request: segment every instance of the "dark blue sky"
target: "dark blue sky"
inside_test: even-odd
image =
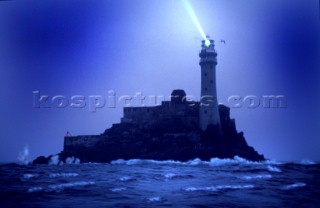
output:
[[[33,90],[50,96],[63,95],[70,97],[74,95],[101,95],[107,97],[109,89],[115,91],[117,96],[130,95],[141,92],[145,95],[170,95],[172,89],[185,89],[186,93],[199,98],[200,90],[200,71],[198,54],[201,36],[181,1],[163,0],[148,1],[144,0],[119,0],[115,1],[31,1],[0,1],[0,88],[1,96],[0,161],[15,161],[19,152],[27,145],[32,157],[57,153],[63,149],[63,136],[68,129],[73,135],[84,134],[100,134],[114,123],[119,122],[122,115],[121,103],[115,108],[105,107],[94,112],[90,112],[88,107],[82,109],[66,108],[33,108]],[[269,158],[280,160],[320,159],[320,141],[319,134],[320,124],[319,23],[319,0],[283,0],[239,1],[235,0],[221,1],[195,1],[189,0],[205,32],[215,39],[218,53],[217,82],[219,102],[228,105],[228,97],[234,95],[246,96],[254,95],[260,98],[265,95],[284,95],[287,100],[287,108],[231,108],[231,115],[236,121],[238,130],[244,131],[248,143]],[[226,44],[218,43],[222,39],[226,40]]]

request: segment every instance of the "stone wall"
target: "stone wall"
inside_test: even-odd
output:
[[[101,139],[100,135],[81,135],[79,136],[68,136],[64,137],[64,151],[68,151],[68,149],[81,146],[82,147],[88,148],[89,147],[93,147],[96,143],[100,141]]]
[[[157,121],[165,119],[173,118],[177,117],[182,118],[189,118],[198,119],[199,115],[199,103],[193,102],[180,102],[182,103],[164,101],[161,106],[145,107],[125,107],[123,110],[123,118],[121,118],[121,123],[128,123],[143,124],[147,122]]]

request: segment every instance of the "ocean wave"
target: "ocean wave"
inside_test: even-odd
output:
[[[298,164],[305,165],[313,165],[318,164],[316,162],[309,160],[303,160],[299,162],[298,163]]]
[[[92,181],[79,181],[77,182],[73,182],[65,183],[50,185],[48,187],[49,190],[58,191],[65,190],[63,189],[67,188],[82,186],[86,186],[93,185],[96,183]]]
[[[38,192],[43,190],[43,188],[41,187],[34,187],[30,188],[26,191],[29,193]]]
[[[189,165],[198,165],[205,164],[209,164],[209,162],[207,161],[202,161],[201,159],[197,158],[194,159],[189,161],[188,161],[182,164]]]
[[[224,159],[216,158],[211,158],[209,164],[212,166],[232,165],[238,164],[243,165],[262,165],[271,164],[278,165],[282,163],[275,161],[271,160],[261,161],[263,162],[258,162],[247,160],[241,157],[237,156],[236,156],[232,159],[227,159],[229,158]]]
[[[272,175],[268,174],[265,174],[261,175],[253,175],[240,177],[243,179],[249,180],[256,179],[268,179],[272,178]]]
[[[168,173],[166,174],[162,174],[163,177],[167,179],[180,178],[184,177],[182,175],[178,175],[173,173]]]
[[[172,160],[166,160],[162,161],[152,160],[136,159],[122,160],[124,159],[117,159],[119,160],[115,160],[111,161],[111,164],[116,165],[123,165],[123,164],[128,165],[132,165],[149,164],[183,164],[183,162],[176,161]]]
[[[125,190],[128,188],[122,187],[118,187],[116,188],[109,189],[113,192],[120,192]]]
[[[79,158],[73,157],[68,157],[65,159],[65,163],[61,160],[60,159],[59,155],[57,154],[58,155],[53,155],[50,159],[48,163],[50,165],[56,165],[71,164],[80,164],[81,162]]]
[[[50,179],[51,178],[62,177],[74,177],[80,175],[77,173],[53,173],[49,174]]]
[[[131,165],[150,164],[171,165],[171,164],[184,165],[205,165],[216,166],[229,165],[238,164],[243,165],[241,164],[250,165],[262,165],[271,164],[275,165],[282,164],[276,161],[268,160],[261,162],[255,162],[247,160],[236,155],[233,159],[229,159],[211,158],[210,161],[204,161],[198,158],[184,162],[173,160],[165,160],[161,161],[157,160],[139,159],[128,159],[130,160],[119,159],[111,161],[110,164],[117,165]]]
[[[102,165],[107,163],[97,162],[81,162],[81,164],[90,165]]]
[[[248,184],[250,185],[220,185],[216,186],[202,187],[189,187],[183,190],[190,192],[193,191],[215,191],[231,189],[249,189],[254,188],[254,185]]]
[[[37,174],[33,174],[27,173],[29,174],[23,174],[22,178],[25,179],[31,179],[32,178],[40,176]]]
[[[41,187],[32,187],[27,190],[28,193],[38,192],[42,191],[49,192],[53,191],[58,192],[62,191],[66,188],[69,188],[81,186],[86,186],[93,185],[96,183],[92,181],[76,181],[78,182],[73,182],[57,184],[50,185],[45,188]]]
[[[153,196],[155,197],[151,197],[147,199],[149,202],[157,202],[162,200],[162,198],[158,196]]]
[[[79,158],[71,157],[67,157],[65,161],[67,165],[68,164],[80,164],[80,162],[81,162]]]
[[[59,155],[55,155],[51,157],[48,164],[51,165],[56,165],[61,164],[60,161]]]
[[[128,176],[122,176],[124,177],[120,177],[119,180],[122,181],[126,182],[128,181],[132,181],[136,180],[132,177]]]
[[[267,167],[268,171],[275,172],[282,172],[279,168],[269,165]]]
[[[256,162],[249,161],[243,158],[236,156],[235,155],[234,159],[230,159],[226,158],[226,159],[215,158],[211,158],[209,164],[211,166],[220,166],[225,165],[242,164],[258,164],[260,163]]]
[[[26,165],[28,165],[30,163],[29,158],[29,151],[30,153],[28,146],[25,146],[22,152],[19,152],[18,156],[18,160],[19,160],[21,164]]]
[[[189,175],[183,175],[172,173],[168,173],[160,175],[166,179],[182,179],[189,178],[193,178],[193,176],[188,174]]]
[[[170,179],[176,177],[177,175],[173,173],[169,173],[162,175],[166,178]]]
[[[306,185],[305,183],[293,183],[295,184],[290,184],[283,187],[282,189],[285,190],[290,190],[295,188],[307,186]]]

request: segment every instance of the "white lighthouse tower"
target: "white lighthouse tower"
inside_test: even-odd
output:
[[[217,58],[217,54],[214,48],[214,41],[207,36],[207,40],[202,40],[201,50],[199,54],[200,58],[200,62],[199,63],[201,67],[201,89],[200,112],[200,127],[204,132],[209,125],[213,125],[218,131],[218,133],[221,133],[220,117],[219,114],[217,97],[216,82],[216,72]]]

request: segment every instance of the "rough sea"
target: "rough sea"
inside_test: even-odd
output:
[[[311,161],[291,162],[279,162],[273,161],[259,162],[250,162],[238,157],[234,159],[212,159],[208,162],[197,159],[187,162],[143,160],[136,159],[130,160],[117,160],[110,163],[65,164],[51,165],[34,165],[0,164],[0,207],[320,207],[320,164]]]

